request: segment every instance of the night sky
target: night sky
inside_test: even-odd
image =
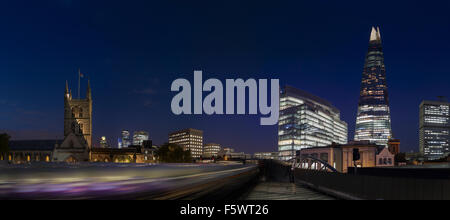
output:
[[[289,84],[328,100],[341,110],[342,119],[349,124],[349,141],[353,138],[361,78],[371,27],[380,26],[383,41],[394,136],[402,140],[402,151],[418,151],[419,104],[424,99],[434,99],[438,96],[449,96],[450,26],[450,1],[298,1],[219,1],[126,1],[77,1],[73,0],[29,1],[18,0],[0,2],[0,74],[0,130],[9,132],[16,139],[51,139],[63,137],[63,100],[65,81],[68,80],[75,98],[77,91],[77,68],[90,78],[94,102],[93,111],[94,143],[98,146],[100,136],[106,136],[115,147],[122,129],[148,131],[155,144],[167,142],[169,132],[188,127],[204,130],[204,142],[214,142],[250,153],[262,151],[277,151],[277,126],[259,126],[259,116],[174,116],[170,109],[170,102],[175,93],[170,92],[170,85],[176,78],[186,78],[193,82],[193,70],[204,70],[203,78],[245,78],[279,78],[281,85]],[[82,95],[84,98],[87,80],[82,80]]]

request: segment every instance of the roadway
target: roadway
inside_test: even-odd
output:
[[[231,164],[227,165],[219,164],[146,164],[142,165],[132,164],[35,164],[31,165],[17,165],[0,167],[0,199],[198,199],[220,199],[232,196],[234,192],[239,192],[240,188],[255,179],[258,174],[258,167],[254,165]]]
[[[250,164],[244,165],[236,163],[218,164],[129,164],[95,163],[65,164],[51,163],[36,163],[17,165],[0,164],[0,199],[51,199],[76,200],[87,199],[102,200],[113,199],[154,200],[221,200],[225,199],[232,200],[238,199],[243,200],[327,200],[332,198],[306,188],[288,182],[284,173],[277,170],[271,170],[270,176],[277,174],[279,180],[266,179],[260,167]]]

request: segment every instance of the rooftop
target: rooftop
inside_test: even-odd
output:
[[[168,135],[171,135],[183,132],[196,133],[204,134],[203,133],[203,131],[201,130],[190,128],[186,128],[188,129],[185,129],[173,132]]]
[[[53,151],[54,149],[56,144],[58,145],[62,143],[64,141],[62,140],[13,140],[9,142],[9,146],[11,151]]]
[[[286,85],[283,90],[283,94],[297,98],[301,99],[305,99],[315,103],[323,105],[328,107],[332,109],[334,112],[339,113],[340,113],[340,111],[328,101],[324,99],[309,93],[303,90],[287,85]]]

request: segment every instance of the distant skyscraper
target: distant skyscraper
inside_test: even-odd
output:
[[[174,132],[170,134],[169,135],[169,143],[172,143],[177,144],[181,146],[186,150],[190,150],[193,158],[199,158],[203,153],[203,131],[190,128],[183,130]]]
[[[368,52],[366,57],[362,79],[356,124],[355,135],[355,141],[367,141],[388,147],[387,146],[388,141],[392,136],[390,112],[387,86],[386,81],[386,71],[384,61],[384,57],[382,49],[382,42],[379,28],[372,28]]]
[[[118,149],[124,148],[123,147],[123,145],[122,138],[118,138]]]
[[[118,147],[120,148],[127,148],[130,144],[131,146],[130,133],[130,132],[126,130],[124,130],[123,132],[122,130],[122,135],[121,144],[122,142],[121,146]]]
[[[290,160],[296,156],[296,151],[306,148],[318,147],[331,145],[332,143],[347,144],[348,136],[347,123],[340,119],[340,111],[327,101],[303,91],[286,85],[281,94],[280,101],[280,111],[278,135],[278,149],[280,160]]]
[[[142,146],[144,141],[148,140],[149,138],[149,136],[148,132],[142,131],[136,131],[135,133],[134,131],[133,140],[133,145],[135,145]]]
[[[420,151],[424,154],[425,158],[433,160],[434,159],[439,159],[446,156],[450,153],[449,147],[450,141],[450,103],[442,101],[423,101],[420,105],[420,114],[419,141]]]

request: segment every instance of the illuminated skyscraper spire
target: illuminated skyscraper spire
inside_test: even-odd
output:
[[[373,27],[371,33],[368,52],[366,58],[363,72],[357,118],[356,122],[355,137],[355,141],[366,140],[381,145],[387,146],[388,141],[392,136],[390,112],[388,94],[386,80],[386,72],[382,47],[380,29]]]
[[[372,27],[371,37],[370,38],[370,42],[380,42],[381,44],[381,36],[379,27],[375,28],[376,27]]]

